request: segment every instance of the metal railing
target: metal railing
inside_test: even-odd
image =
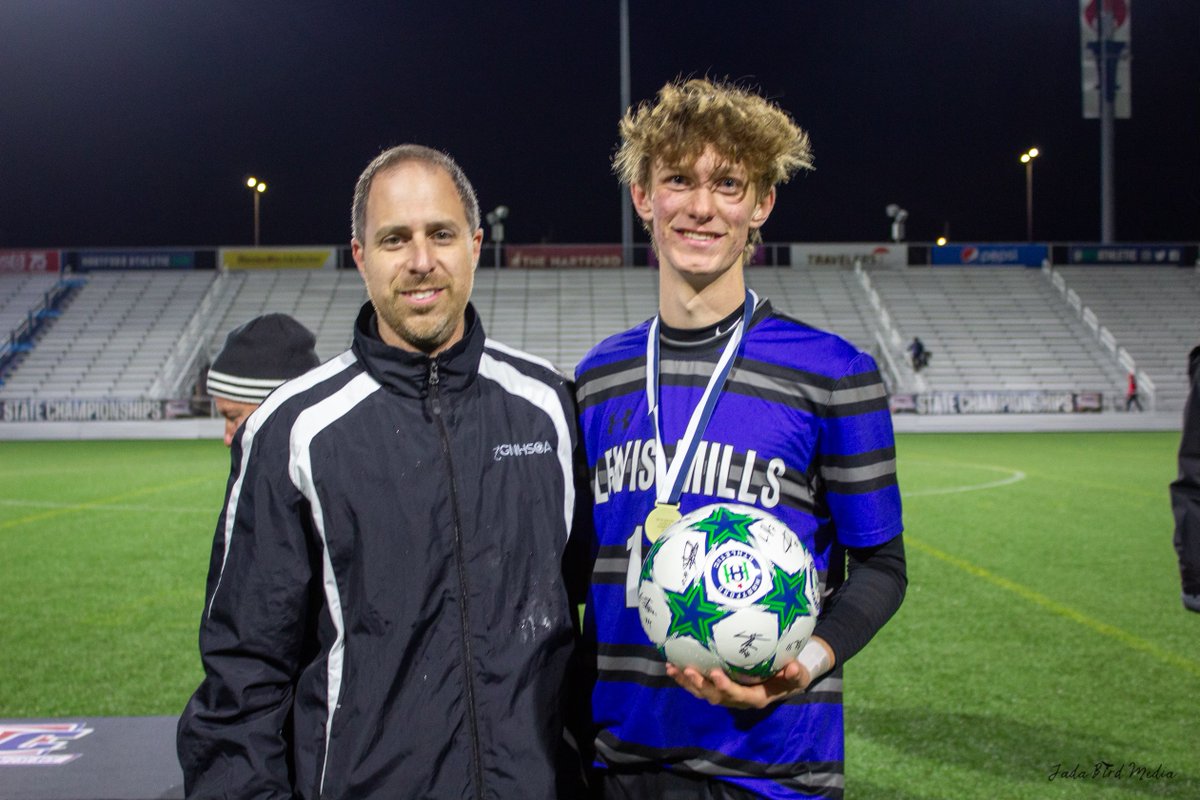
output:
[[[1149,374],[1138,368],[1136,361],[1126,348],[1121,345],[1109,329],[1101,323],[1097,314],[1089,307],[1085,305],[1077,292],[1068,286],[1064,276],[1047,263],[1042,269],[1043,272],[1111,357],[1117,366],[1127,374],[1133,374],[1136,380],[1139,394],[1148,398],[1150,411],[1156,410],[1156,384]]]

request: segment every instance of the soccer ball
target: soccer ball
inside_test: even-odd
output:
[[[737,681],[749,684],[762,682],[796,658],[814,630],[820,602],[817,571],[811,555],[794,532],[774,516],[750,506],[721,503],[694,510],[670,526],[652,546],[643,561],[638,590],[640,621],[647,635],[667,660],[679,667],[694,666],[704,674],[718,667]]]

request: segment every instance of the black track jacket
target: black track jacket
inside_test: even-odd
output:
[[[1176,525],[1174,541],[1180,567],[1183,593],[1187,595],[1200,595],[1200,346],[1196,346],[1189,354],[1188,374],[1191,387],[1184,408],[1182,433],[1178,456],[1178,478],[1170,484],[1171,501]]]
[[[569,384],[549,364],[489,341],[470,306],[464,339],[434,359],[387,346],[379,339],[374,311],[368,303],[357,318],[352,349],[277,389],[246,423],[232,449],[232,468],[212,554],[199,641],[206,676],[184,711],[178,727],[178,750],[190,798],[442,798],[487,800],[565,797],[572,792],[556,785],[555,760],[563,757],[563,685],[576,630],[562,569],[576,509],[573,458],[577,440]]]

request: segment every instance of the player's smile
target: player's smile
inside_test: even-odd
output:
[[[718,239],[722,236],[715,233],[699,231],[695,231],[684,229],[677,229],[677,232],[684,238],[692,242],[703,244],[710,243]]]
[[[773,192],[759,199],[743,165],[729,163],[709,145],[692,163],[683,165],[656,163],[651,170],[648,187],[632,186],[632,192],[635,208],[651,230],[657,256],[666,269],[684,279],[706,283],[715,280],[740,263],[751,231],[761,226],[773,204]]]

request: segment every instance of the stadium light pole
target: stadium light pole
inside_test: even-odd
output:
[[[619,8],[620,68],[620,104],[619,115],[623,116],[631,105],[630,66],[630,44],[628,0],[620,0]],[[633,267],[633,212],[631,200],[627,187],[619,186],[619,195],[621,206],[622,261],[624,266]]]
[[[1034,146],[1020,156],[1020,162],[1025,165],[1026,179],[1027,240],[1032,243],[1033,239],[1033,160],[1039,156],[1039,149]]]
[[[494,267],[498,269],[501,265],[501,245],[505,239],[504,221],[510,213],[507,206],[501,205],[486,214],[486,220],[491,228],[490,234],[494,252]]]
[[[906,237],[905,224],[909,212],[893,202],[886,207],[886,213],[888,217],[892,219],[891,232],[891,237],[894,242],[899,243],[904,241]]]
[[[266,183],[261,181],[254,177],[248,177],[245,185],[253,191],[253,213],[254,247],[260,246],[260,196],[265,192],[267,187]]]

